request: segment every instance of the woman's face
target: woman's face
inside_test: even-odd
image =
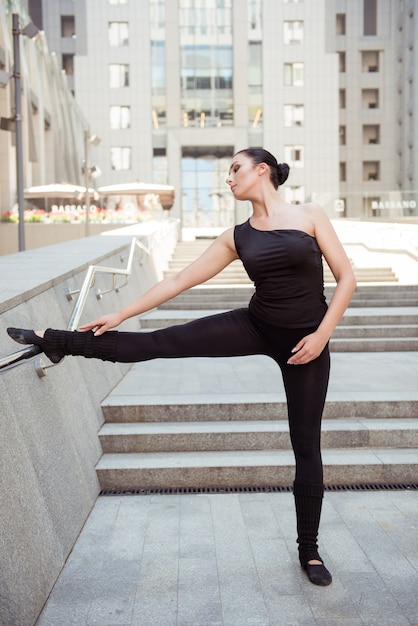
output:
[[[255,166],[250,158],[243,153],[239,153],[233,157],[226,182],[230,187],[230,188],[236,199],[242,200],[251,199],[252,193],[260,180],[257,171],[258,166]]]

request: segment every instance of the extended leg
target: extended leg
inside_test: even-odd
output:
[[[137,362],[160,358],[172,358],[202,356],[212,357],[229,356],[238,356],[265,353],[264,340],[252,323],[247,309],[239,309],[234,311],[202,318],[189,323],[171,327],[152,332],[127,332],[109,331],[97,337],[91,332],[77,332],[47,329],[43,338],[37,336],[33,331],[13,328],[8,329],[8,334],[20,344],[37,344],[53,362],[58,362],[66,355],[83,356],[87,358],[98,358],[104,360],[123,362]]]
[[[119,333],[117,348],[117,360],[121,362],[131,362],[144,361],[157,358],[201,357],[216,357],[241,356],[265,353],[266,347],[262,336],[253,325],[247,309],[243,308],[198,319],[188,323],[170,327],[147,333]]]

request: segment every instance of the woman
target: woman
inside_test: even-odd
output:
[[[202,356],[215,357],[263,354],[273,358],[281,369],[287,398],[290,433],[297,466],[293,487],[296,510],[299,560],[311,583],[327,586],[333,580],[318,553],[317,538],[324,489],[320,442],[321,422],[329,378],[329,339],[349,303],[355,287],[355,280],[350,263],[324,211],[316,204],[288,205],[276,191],[288,178],[289,166],[279,164],[273,155],[261,148],[251,148],[237,152],[233,159],[226,182],[237,200],[250,200],[253,212],[249,220],[222,233],[200,257],[180,272],[164,279],[123,309],[101,317],[81,327],[79,332],[54,330],[36,331],[11,328],[7,333],[20,344],[37,344],[54,363],[69,354],[120,362],[137,362],[151,359]],[[239,309],[148,333],[107,332],[125,320],[157,307],[185,290],[208,280],[239,257],[257,288],[248,308]],[[337,285],[328,308],[324,298],[322,254],[332,270]]]

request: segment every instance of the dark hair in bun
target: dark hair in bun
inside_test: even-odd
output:
[[[255,166],[265,162],[270,168],[270,178],[275,190],[286,181],[288,177],[290,169],[288,163],[278,163],[276,158],[268,151],[262,148],[248,148],[238,152],[237,154],[244,154],[250,158]]]

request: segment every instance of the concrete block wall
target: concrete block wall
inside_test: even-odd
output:
[[[354,220],[345,219],[341,220],[333,220],[334,227],[348,255],[356,267],[392,267],[400,284],[409,285],[418,284],[418,223],[413,218],[410,223],[406,222],[370,220]]]
[[[2,436],[0,442],[0,560],[1,566],[0,589],[0,624],[27,626],[34,624],[86,520],[100,490],[94,467],[101,455],[97,432],[103,420],[99,404],[123,376],[129,366],[67,356],[60,364],[49,369],[46,377],[38,377],[31,359],[13,368],[0,372],[0,413]],[[67,301],[63,288],[79,289],[89,265],[101,265],[123,269],[126,265],[119,257],[128,253],[133,236],[138,236],[146,245],[152,238],[153,248],[151,256],[138,253],[128,285],[117,293],[113,292],[98,300],[91,292],[81,322],[122,307],[161,278],[162,273],[173,251],[177,237],[176,224],[166,222],[123,229],[106,236],[97,236],[26,252],[0,257],[1,292],[0,313],[0,353],[2,357],[17,351],[19,347],[6,334],[7,326],[67,328],[74,304]],[[96,287],[103,289],[111,285],[112,275],[98,276]],[[124,322],[123,329],[134,330],[140,326],[137,318]]]

